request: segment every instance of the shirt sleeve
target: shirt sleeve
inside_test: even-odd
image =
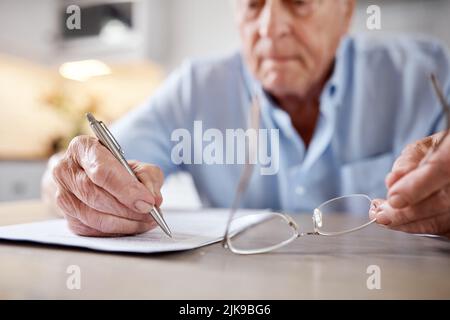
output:
[[[123,117],[111,125],[111,131],[124,151],[127,159],[132,159],[152,164],[160,167],[166,177],[167,176],[178,171],[183,170],[182,165],[175,165],[171,159],[171,153],[172,147],[171,134],[175,129],[185,127],[187,122],[191,119],[192,113],[190,109],[192,105],[191,100],[191,88],[192,84],[191,77],[191,63],[185,62],[178,70],[174,71],[152,97],[142,105],[129,112]]]

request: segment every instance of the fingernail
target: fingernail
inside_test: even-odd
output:
[[[152,206],[152,205],[144,201],[140,200],[135,203],[135,207],[139,212],[143,213],[147,213],[151,210]]]
[[[379,213],[376,217],[376,221],[378,224],[387,225],[391,224],[392,222],[388,217],[387,215],[383,213]]]
[[[388,198],[388,201],[391,206],[395,208],[402,208],[406,206],[407,206],[407,201],[401,196],[397,194],[394,194]]]
[[[369,215],[370,219],[374,219],[375,218],[378,211],[379,211],[379,207],[374,204],[372,204],[369,210]]]

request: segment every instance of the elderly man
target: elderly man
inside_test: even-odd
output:
[[[246,128],[252,97],[256,97],[261,107],[261,129],[278,130],[279,150],[275,154],[279,165],[273,175],[255,170],[241,205],[248,208],[270,208],[293,212],[310,210],[329,198],[352,193],[363,193],[378,198],[378,207],[369,213],[381,225],[401,231],[450,236],[450,139],[445,139],[438,150],[424,162],[420,162],[443,135],[445,118],[429,82],[429,73],[435,73],[449,93],[449,61],[442,47],[431,41],[396,37],[380,39],[346,35],[355,5],[355,0],[235,0],[234,9],[242,43],[241,51],[216,58],[186,63],[174,73],[150,100],[115,123],[112,130],[130,158],[140,160],[130,162],[142,183],[135,181],[109,152],[93,137],[81,136],[74,139],[63,157],[53,157],[43,183],[43,193],[46,200],[64,214],[72,231],[78,234],[92,236],[106,236],[142,233],[156,226],[147,212],[152,204],[160,205],[162,201],[160,190],[165,175],[181,171],[189,171],[205,206],[230,207],[242,167],[238,164],[202,163],[173,161],[173,151],[176,144],[173,133],[180,129],[192,134],[195,143],[203,137],[195,134],[195,124],[201,123],[202,129],[216,129],[224,132],[229,129]]]

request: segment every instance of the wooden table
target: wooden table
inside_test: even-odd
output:
[[[393,232],[374,225],[360,232],[335,238],[310,237],[300,239],[276,253],[250,256],[235,255],[216,244],[192,251],[178,253],[147,255],[101,253],[78,249],[8,242],[0,241],[0,298],[61,298],[65,299],[94,298],[206,299],[276,299],[357,298],[380,299],[403,298],[429,298],[450,299],[450,241],[427,238]],[[6,203],[0,205],[0,225],[14,224],[49,219],[49,214],[39,201],[26,202]],[[69,290],[65,284],[69,276],[67,269],[72,264],[81,268],[81,290]],[[379,266],[381,273],[381,289],[368,290],[366,282],[369,276],[366,269],[372,265]],[[310,223],[310,215],[297,215],[300,224]]]

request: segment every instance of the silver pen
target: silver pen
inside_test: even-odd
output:
[[[139,181],[139,180],[133,171],[124,157],[124,153],[122,149],[118,143],[104,123],[95,119],[91,113],[87,113],[86,116],[89,122],[91,127],[98,139],[114,156],[125,168],[127,171]],[[163,218],[159,209],[154,205],[149,212],[154,219],[158,224],[163,231],[170,237],[172,237],[171,232],[167,224]]]

